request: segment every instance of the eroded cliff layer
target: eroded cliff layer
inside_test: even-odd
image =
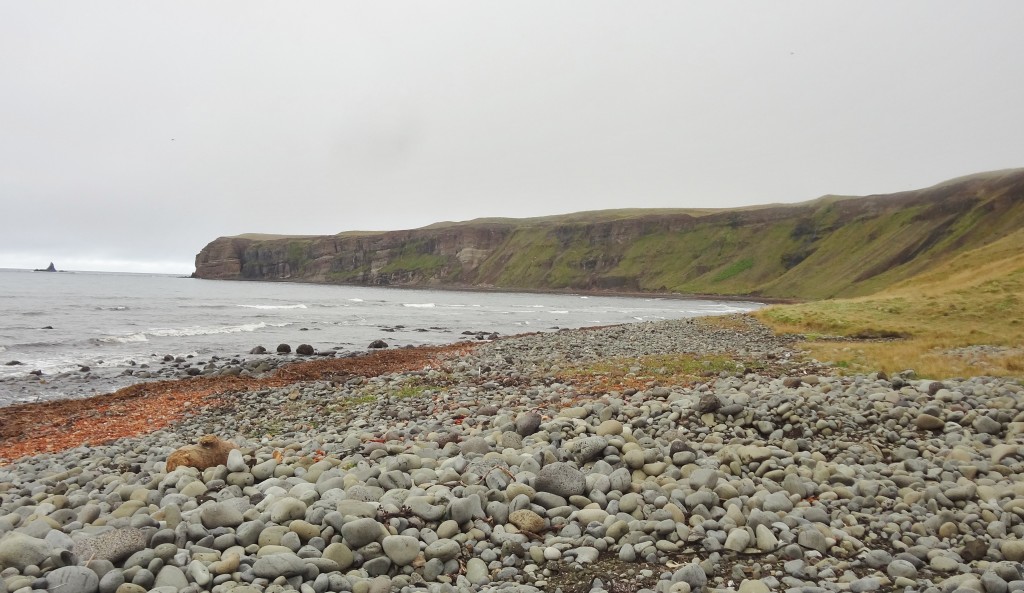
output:
[[[1024,224],[1024,169],[969,176],[922,190],[864,197],[827,196],[804,204],[720,210],[633,210],[593,212],[534,219],[489,219],[459,223],[440,223],[416,230],[346,233],[331,236],[299,237],[242,236],[217,238],[196,256],[196,278],[270,280],[397,286],[644,291],[810,298],[867,294],[939,264],[961,251],[979,247],[1018,229]]]

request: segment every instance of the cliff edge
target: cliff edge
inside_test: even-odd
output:
[[[289,281],[407,287],[469,287],[502,289],[620,291],[733,295],[813,299],[867,294],[939,265],[965,250],[984,246],[1024,226],[1024,168],[962,177],[926,189],[865,197],[828,196],[800,204],[714,210],[610,210],[531,219],[485,219],[456,223],[440,223],[412,230],[295,237],[248,235],[217,238],[196,256],[196,278]]]

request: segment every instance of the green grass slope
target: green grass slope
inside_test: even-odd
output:
[[[927,271],[940,270],[959,254],[991,244],[1024,227],[1024,168],[963,177],[921,190],[866,197],[828,196],[804,203],[717,210],[630,209],[589,212],[529,219],[490,219],[441,223],[410,231],[341,233],[331,237],[258,239],[242,237],[215,241],[197,256],[197,277],[272,279],[406,286],[451,285],[525,289],[616,290],[758,296],[805,299],[861,296],[879,291]]]

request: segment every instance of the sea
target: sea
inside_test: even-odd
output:
[[[168,275],[91,272],[41,272],[0,269],[0,379],[19,377],[39,370],[46,376],[78,371],[83,366],[112,372],[165,356],[237,356],[261,345],[273,352],[280,343],[309,344],[319,350],[364,351],[372,340],[382,339],[391,346],[439,344],[475,338],[476,331],[506,335],[581,327],[745,312],[760,308],[760,303],[696,299],[475,291],[429,290],[293,283],[206,280]],[[0,402],[12,400],[2,392],[10,382],[0,382]]]

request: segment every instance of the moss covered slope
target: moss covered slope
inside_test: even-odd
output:
[[[245,236],[216,239],[196,256],[196,276],[206,278],[285,280],[407,286],[467,286],[518,289],[625,290],[819,299],[870,294],[926,271],[938,273],[958,255],[991,244],[1024,227],[1024,169],[961,178],[922,190],[867,197],[828,197],[803,204],[720,210],[615,210],[531,219],[487,219],[457,223],[440,223],[416,230],[370,233],[343,233],[335,236],[266,238]]]

